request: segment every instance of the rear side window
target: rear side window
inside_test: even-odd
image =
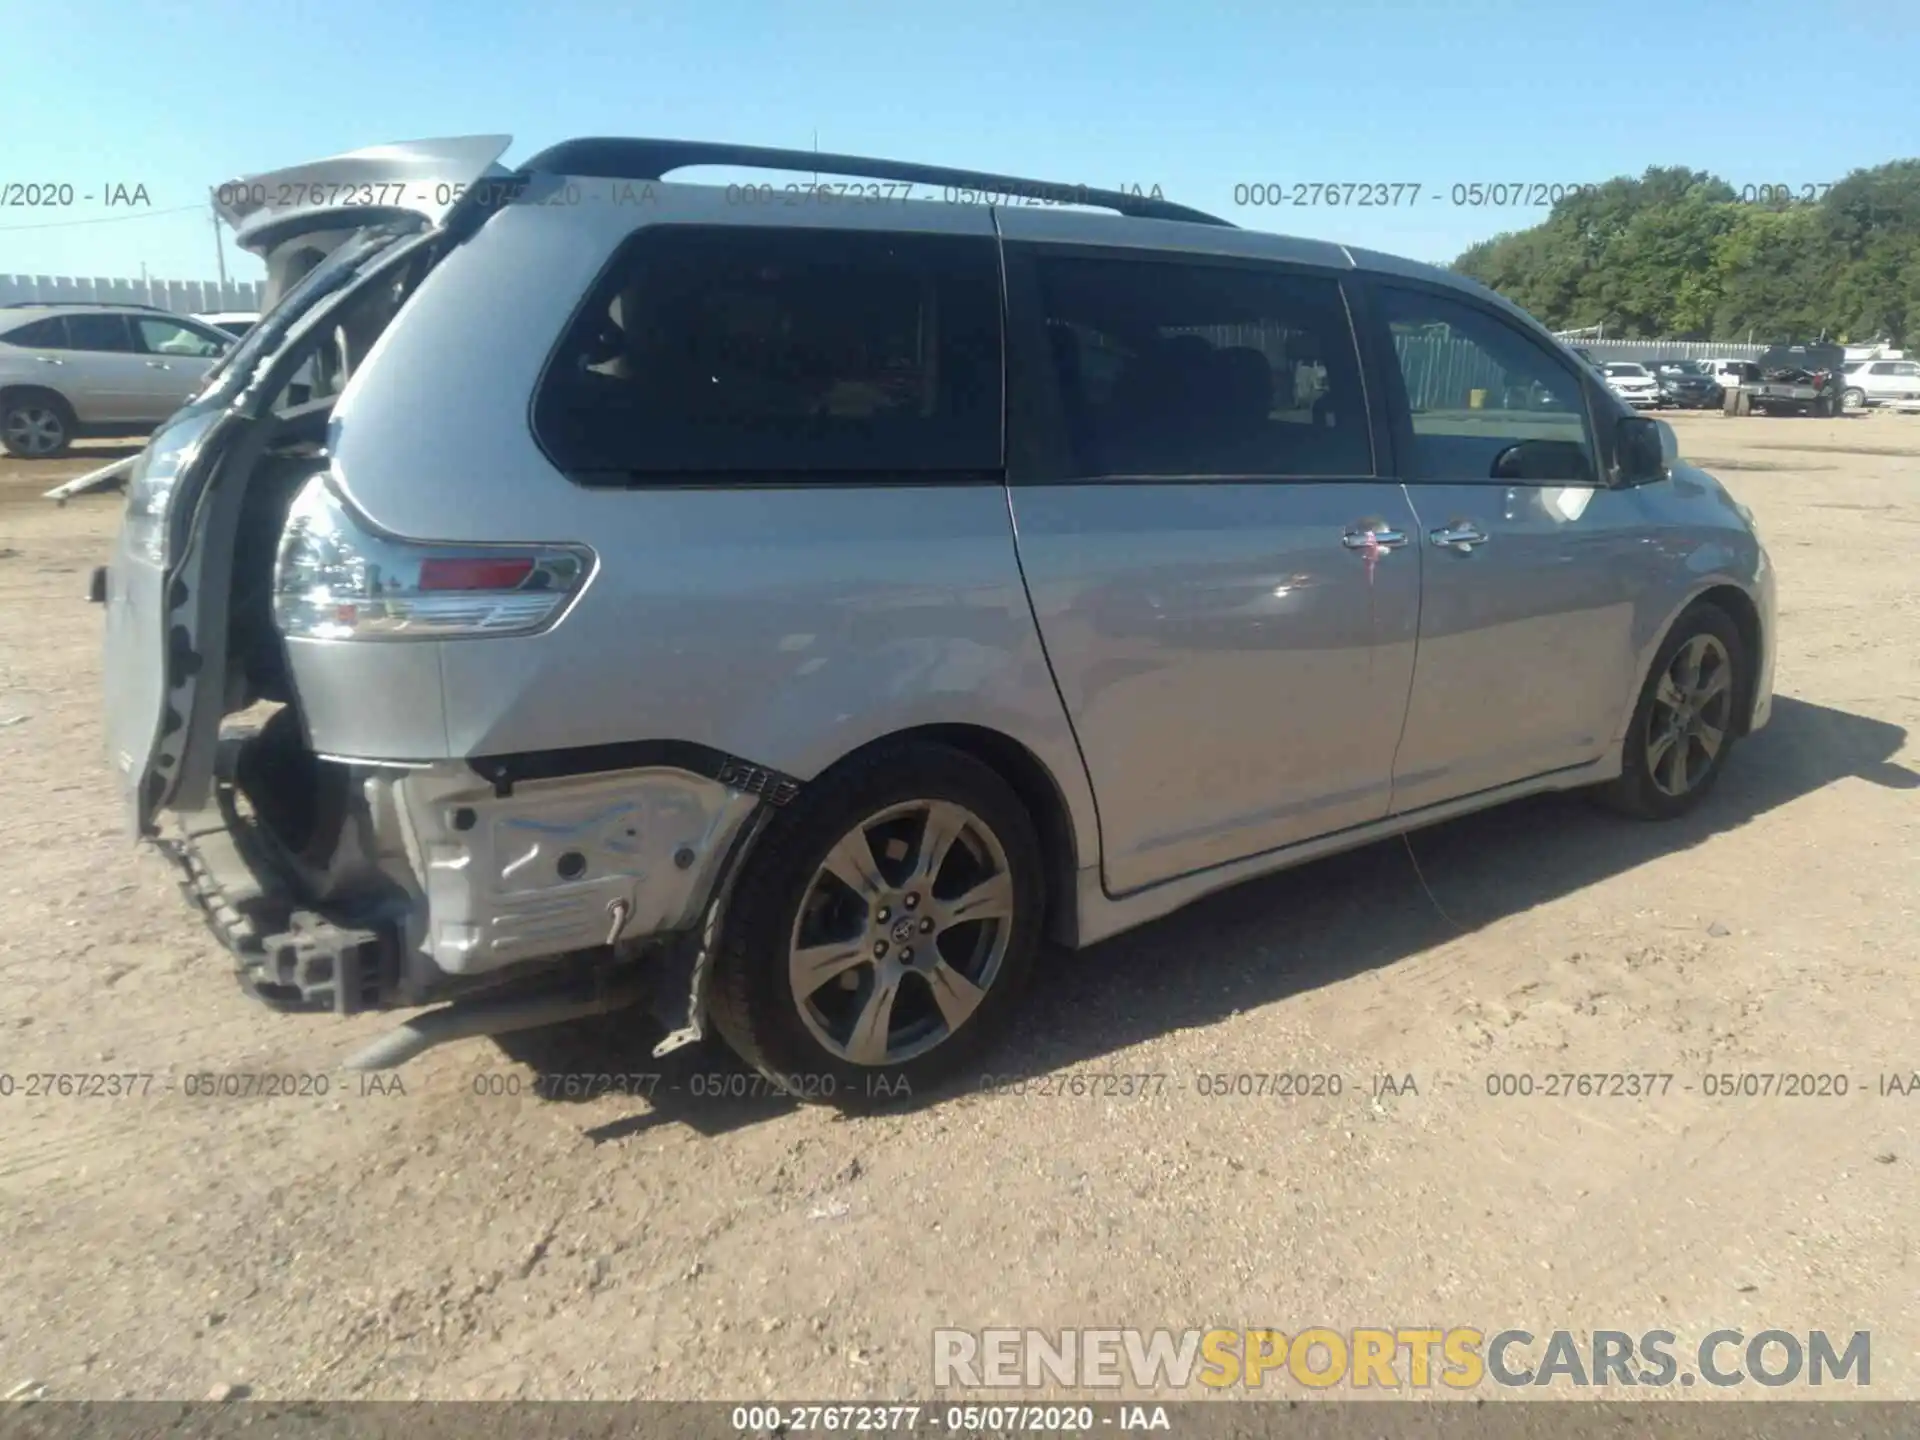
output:
[[[68,347],[65,317],[55,316],[13,329],[0,336],[0,340],[17,347],[41,349],[63,349]]]
[[[68,317],[69,348],[83,351],[116,353],[130,353],[135,349],[125,315],[110,314],[73,314]]]
[[[1068,460],[1075,476],[1355,476],[1372,474],[1371,442],[1353,335],[1338,284],[1330,278],[1275,269],[1040,254],[1036,262],[1043,312],[1068,444]]]
[[[662,226],[641,230],[619,254],[547,368],[534,408],[535,434],[554,462],[583,483],[624,484],[674,476],[744,477],[978,473],[1001,468],[1001,301],[997,254],[989,238],[819,230]]]

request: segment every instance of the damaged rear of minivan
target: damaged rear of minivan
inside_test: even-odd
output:
[[[267,314],[131,467],[122,533],[105,579],[107,737],[133,831],[162,847],[254,996],[292,1010],[421,1009],[349,1064],[387,1067],[442,1039],[523,1029],[648,1002],[667,1030],[656,1055],[716,1033],[779,1090],[837,1103],[938,1081],[1009,1017],[1045,931],[1070,942],[1099,871],[1092,795],[1020,571],[1007,486],[1007,344],[999,234],[992,206],[932,203],[799,207],[741,203],[736,187],[663,183],[668,171],[718,165],[799,170],[817,163],[1001,193],[1022,181],[866,159],[675,141],[567,140],[506,171],[502,137],[385,146],[222,187],[221,209],[270,272]]]
[[[492,765],[449,754],[439,689],[446,644],[538,635],[558,623],[594,577],[597,556],[583,543],[423,543],[385,533],[357,510],[337,469],[340,396],[429,274],[514,196],[515,179],[498,164],[506,136],[382,146],[221,187],[217,209],[268,268],[266,316],[130,467],[122,529],[95,598],[104,601],[107,738],[130,827],[176,861],[183,888],[236,960],[243,985],[274,1007],[347,1013],[467,999],[395,1033],[354,1063],[387,1066],[440,1039],[548,1023],[632,1003],[637,973],[688,1003],[673,965],[636,966],[635,948],[690,936],[770,778],[716,757],[623,757],[618,785],[576,760],[543,768],[538,754]],[[328,740],[383,729],[427,738],[385,747],[417,758],[374,760],[328,753]]]

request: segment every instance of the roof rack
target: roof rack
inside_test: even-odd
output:
[[[640,138],[580,138],[555,144],[520,165],[522,172],[658,181],[673,171],[693,166],[727,166],[830,174],[959,188],[1102,208],[1131,217],[1170,220],[1232,228],[1231,222],[1195,209],[1138,194],[885,159],[724,143]]]

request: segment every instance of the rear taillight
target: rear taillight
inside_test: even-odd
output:
[[[593,552],[581,546],[540,544],[483,546],[424,544],[381,535],[354,514],[323,474],[309,481],[290,508],[279,547],[273,604],[280,632],[290,637],[335,640],[438,639],[531,633],[554,623],[581,590],[593,568]]]

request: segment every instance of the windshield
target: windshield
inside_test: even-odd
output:
[[[1710,373],[1703,362],[1691,360],[1680,360],[1661,363],[1659,369],[1664,373],[1684,375],[1703,376]]]
[[[1609,376],[1620,377],[1645,377],[1648,372],[1641,365],[1629,363],[1611,363],[1604,368]]]

